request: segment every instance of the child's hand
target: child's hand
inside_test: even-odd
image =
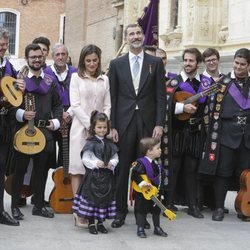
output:
[[[105,166],[103,161],[98,161],[97,163],[97,167],[100,168],[105,168]]]

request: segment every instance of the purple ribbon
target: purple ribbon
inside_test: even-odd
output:
[[[203,75],[202,75],[200,84],[197,93],[194,89],[189,82],[182,82],[179,84],[179,88],[183,91],[185,91],[189,93],[194,94],[194,95],[202,92],[211,86],[212,81],[211,80],[211,79]],[[205,96],[199,99],[199,103],[203,103],[205,102],[207,97]]]
[[[26,86],[26,90],[29,92],[41,94],[47,94],[51,87],[53,80],[49,75],[45,74],[43,79],[39,82],[39,84],[32,78],[25,77]]]
[[[249,95],[248,98],[245,98],[242,94],[237,87],[234,82],[233,82],[229,88],[229,90],[228,91],[233,98],[236,102],[243,110],[250,109],[250,99]]]
[[[137,159],[142,162],[146,170],[147,176],[149,179],[157,185],[159,185],[160,181],[160,180],[161,171],[159,171],[160,173],[155,177],[154,178],[153,171],[153,167],[149,160],[145,157],[140,157],[142,158]],[[161,169],[160,167],[159,170],[161,170]]]

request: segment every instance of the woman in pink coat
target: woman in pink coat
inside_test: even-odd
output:
[[[108,77],[101,72],[101,50],[95,45],[90,44],[83,48],[80,55],[77,72],[72,74],[70,86],[70,95],[71,107],[73,114],[72,124],[70,132],[69,171],[72,178],[72,184],[73,194],[75,194],[85,173],[85,169],[81,161],[80,152],[85,144],[90,124],[90,115],[93,110],[97,110],[100,112],[104,112],[109,118],[110,114],[111,104]]]

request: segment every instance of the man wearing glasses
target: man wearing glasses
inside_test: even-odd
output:
[[[11,208],[13,217],[18,220],[22,220],[24,216],[18,207],[21,186],[22,186],[24,175],[26,172],[30,159],[33,158],[33,178],[32,185],[34,197],[34,206],[31,214],[48,218],[53,218],[54,214],[45,208],[44,203],[45,182],[48,169],[48,164],[50,156],[54,149],[54,143],[52,133],[52,131],[57,130],[60,126],[60,122],[62,118],[62,114],[63,110],[60,98],[54,81],[52,77],[44,73],[42,69],[43,65],[43,54],[39,45],[35,44],[29,44],[25,49],[25,58],[27,62],[29,70],[25,78],[26,84],[25,97],[26,103],[29,102],[29,96],[31,96],[35,103],[35,110],[28,110],[24,102],[16,112],[15,115],[18,122],[17,127],[19,129],[25,125],[30,120],[34,119],[34,125],[41,130],[46,139],[46,144],[44,149],[39,153],[30,155],[15,151],[15,156],[18,163],[18,167],[15,170],[12,183],[12,199]]]

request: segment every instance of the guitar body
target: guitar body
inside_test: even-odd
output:
[[[238,214],[243,215],[249,217],[250,215],[250,169],[247,169],[243,171],[240,177],[240,191],[239,191],[235,200],[235,210],[236,210]]]
[[[70,177],[64,177],[64,171],[63,167],[58,167],[53,173],[52,178],[55,184],[55,186],[52,191],[49,198],[50,205],[55,212],[58,213],[64,214],[68,214],[72,213],[72,208],[73,194]]]
[[[29,127],[27,124],[18,131],[17,132],[14,137],[14,146],[16,150],[22,153],[30,155],[36,154],[40,152],[44,149],[46,144],[46,140],[44,134],[38,128],[34,127],[34,130],[30,131]]]
[[[6,102],[10,104],[10,106],[17,107],[21,105],[23,100],[23,95],[20,89],[18,89],[16,82],[15,83],[16,79],[9,76],[6,76],[2,78],[1,83],[1,91],[3,94],[6,101]]]
[[[23,184],[21,188],[20,195],[20,197],[28,197],[32,195],[32,190],[30,185],[25,185]],[[12,183],[13,175],[10,175],[6,178],[5,183],[5,190],[10,196],[12,193]]]
[[[184,101],[193,96],[194,96],[194,95],[188,92],[183,91],[179,91],[175,93],[173,99],[175,104],[177,102],[183,102],[184,104]],[[184,121],[190,119],[190,117],[194,114],[185,113],[180,114],[176,115],[177,119],[181,121]],[[195,106],[198,104],[195,102],[191,103]]]

